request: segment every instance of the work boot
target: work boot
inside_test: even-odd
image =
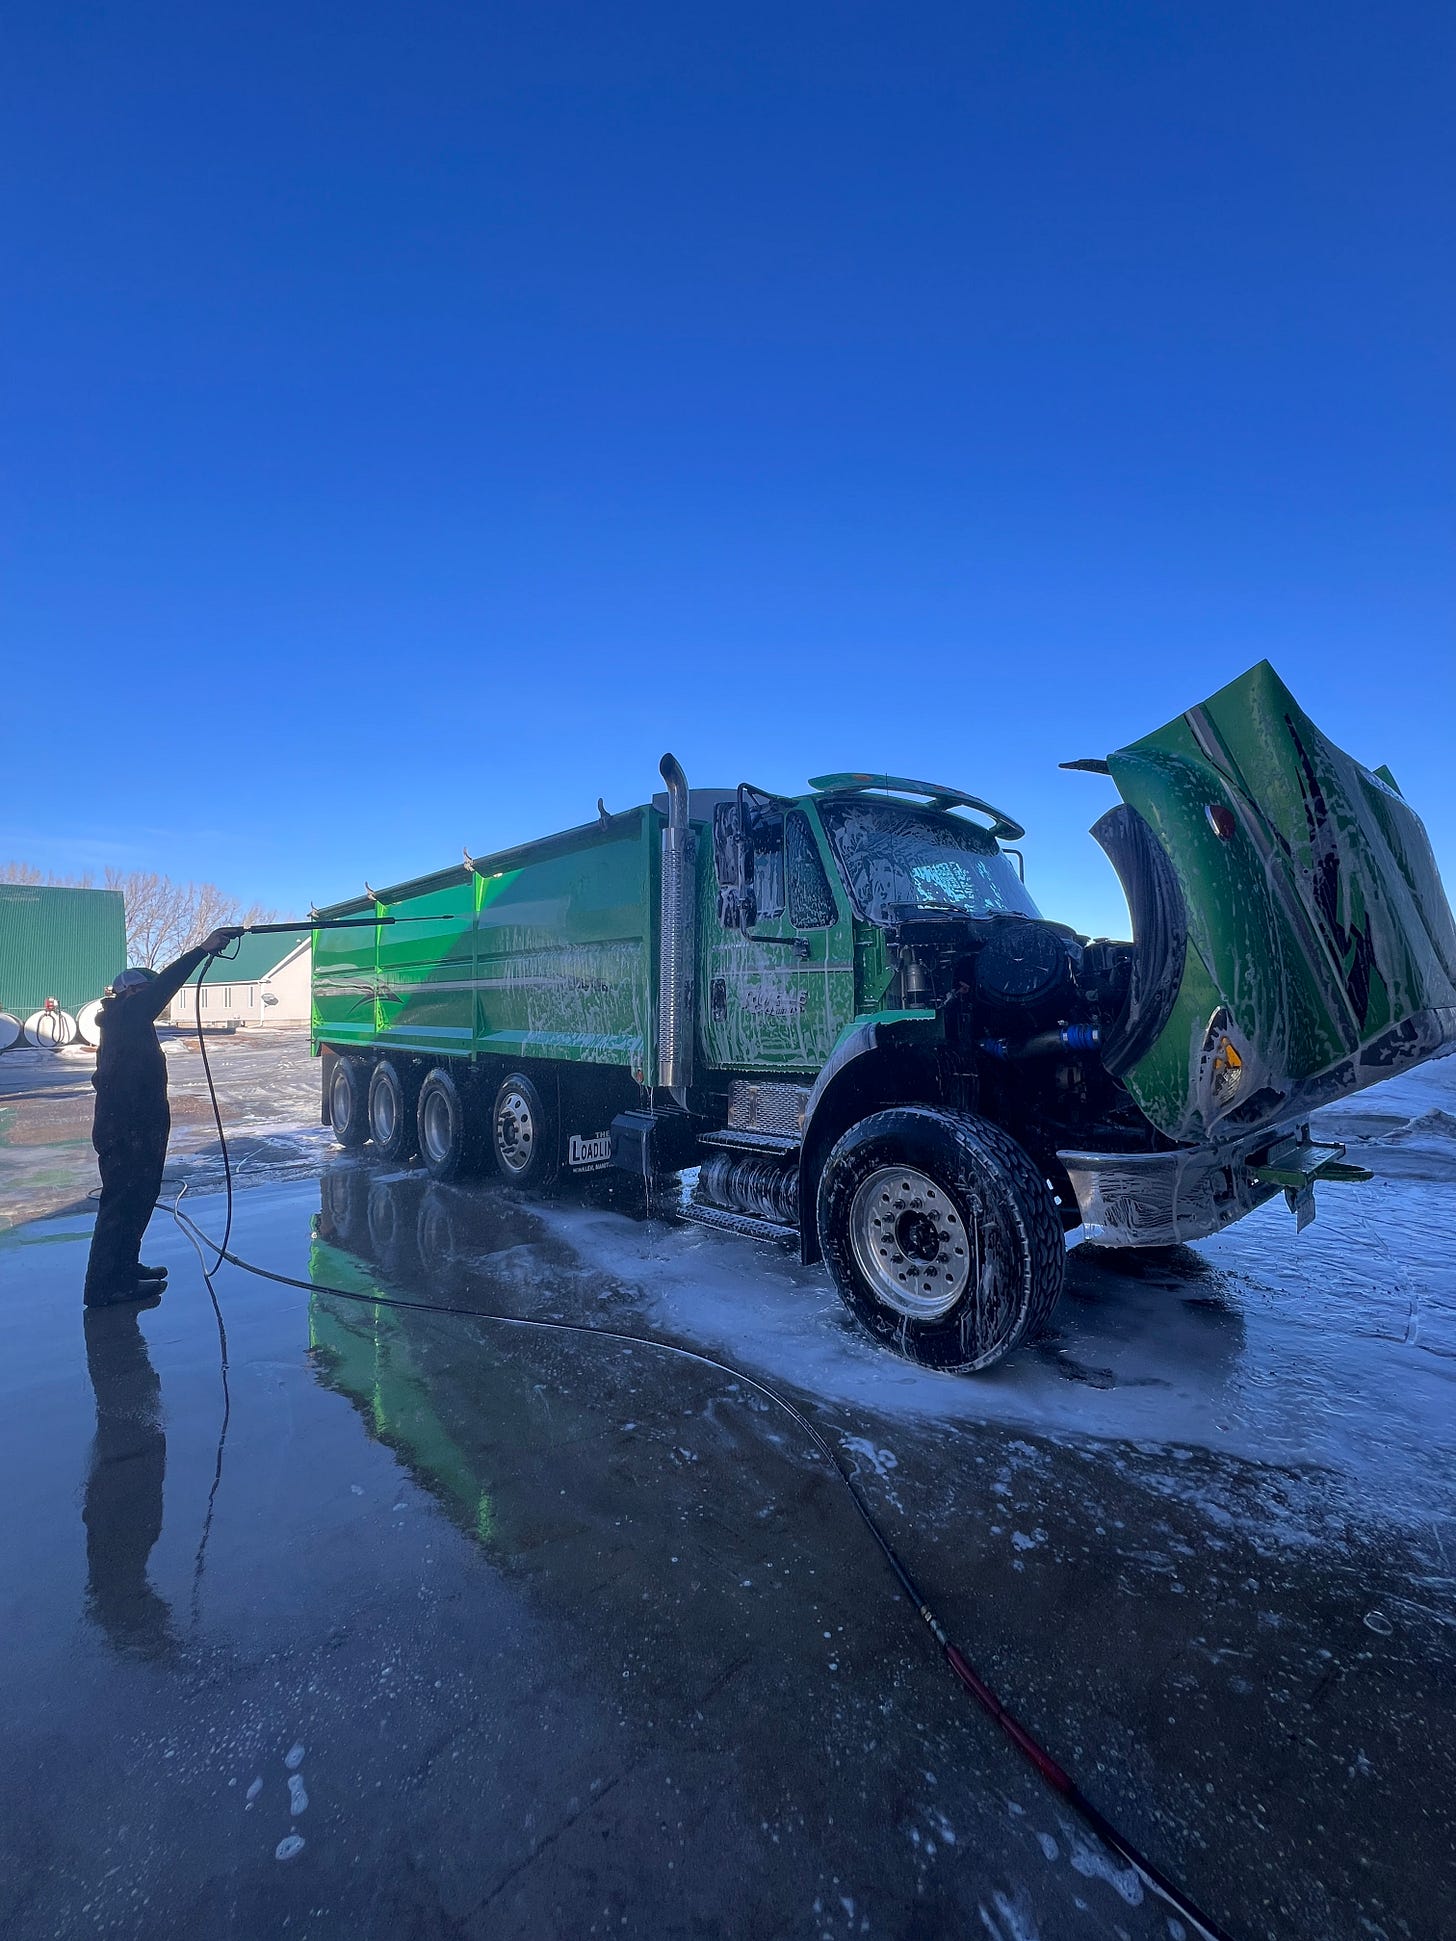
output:
[[[83,1304],[88,1308],[98,1308],[137,1303],[156,1304],[165,1288],[165,1279],[155,1277],[147,1278],[140,1274],[133,1282],[116,1287],[87,1293]]]

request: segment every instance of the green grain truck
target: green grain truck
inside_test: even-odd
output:
[[[324,1114],[341,1143],[421,1162],[442,1179],[484,1162],[523,1188],[614,1165],[645,1177],[699,1168],[687,1217],[824,1258],[847,1305],[877,1339],[925,1365],[959,1372],[989,1367],[1045,1322],[1058,1296],[1067,1245],[1156,1246],[1208,1236],[1283,1190],[1301,1226],[1312,1216],[1315,1181],[1364,1176],[1308,1133],[1310,1110],[1456,1044],[1456,932],[1423,827],[1385,770],[1368,772],[1321,735],[1264,663],[1197,708],[1091,767],[1111,775],[1124,799],[1093,827],[1129,898],[1133,940],[1092,940],[1040,915],[1021,877],[1019,823],[970,794],[900,777],[833,774],[793,798],[754,788],[691,792],[676,761],[664,757],[665,797],[551,837],[332,907],[320,916],[407,916],[411,922],[315,933],[313,1041],[323,1060]]]

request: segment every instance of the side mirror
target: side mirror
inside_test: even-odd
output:
[[[756,919],[757,907],[754,883],[753,847],[743,806],[741,802],[719,804],[714,812],[713,845],[718,894],[717,918],[726,929],[750,930]]]

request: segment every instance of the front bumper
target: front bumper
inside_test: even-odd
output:
[[[1271,1152],[1289,1144],[1291,1133],[1262,1131],[1255,1137],[1238,1142],[1180,1148],[1162,1153],[1132,1154],[1062,1151],[1058,1155],[1069,1176],[1080,1214],[1080,1225],[1067,1234],[1068,1247],[1087,1241],[1113,1246],[1142,1247],[1170,1245],[1207,1238],[1280,1193],[1282,1183],[1255,1178],[1250,1169],[1264,1162]]]

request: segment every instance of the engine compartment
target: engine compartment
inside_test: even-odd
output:
[[[986,918],[938,917],[919,910],[887,928],[886,939],[898,967],[890,994],[907,1006],[926,1006],[955,1013],[959,1021],[974,1017],[1002,1056],[1017,1056],[1045,1027],[1080,1025],[1112,1030],[1125,1012],[1137,949],[1131,942],[1085,938],[1066,925],[1010,913]]]
[[[949,1052],[970,1105],[1018,1131],[1029,1149],[1051,1155],[1059,1145],[1084,1143],[1091,1135],[1122,1149],[1147,1151],[1164,1143],[1119,1080],[1105,1067],[1103,1046],[1116,1041],[1134,994],[1137,947],[1129,941],[1085,938],[1067,925],[1007,912],[979,919],[907,908],[885,931],[887,946],[897,968],[885,1000],[941,1012]]]

